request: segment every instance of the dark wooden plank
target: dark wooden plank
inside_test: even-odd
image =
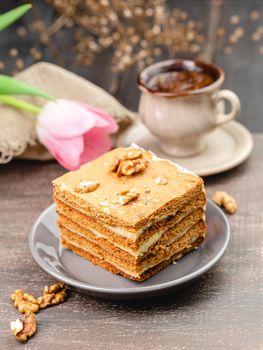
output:
[[[263,335],[262,326],[263,316],[262,254],[263,204],[262,200],[263,186],[263,168],[262,159],[263,135],[258,133],[255,137],[255,149],[249,160],[237,168],[226,173],[205,179],[209,197],[214,190],[225,190],[236,196],[238,203],[238,214],[229,217],[232,233],[232,237],[227,253],[216,267],[194,284],[179,292],[153,300],[146,300],[142,302],[111,302],[93,299],[72,289],[69,300],[65,303],[38,313],[38,333],[24,346],[16,342],[9,330],[9,321],[17,318],[18,314],[9,300],[10,293],[17,288],[22,288],[38,295],[45,284],[53,283],[52,279],[37,266],[29,252],[28,237],[31,226],[38,215],[52,202],[50,181],[64,170],[55,163],[42,163],[16,161],[1,167],[0,172],[0,301],[1,326],[0,349],[80,349],[116,349],[158,349],[219,350],[226,349],[251,350],[263,348]]]

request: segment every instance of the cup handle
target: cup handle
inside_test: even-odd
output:
[[[240,111],[240,101],[237,95],[233,92],[229,90],[225,89],[224,90],[220,90],[215,93],[212,98],[213,98],[215,104],[216,104],[222,100],[225,99],[229,101],[231,105],[231,111],[227,114],[223,114],[221,113],[216,116],[215,125],[218,126],[230,121],[236,117],[236,116]]]

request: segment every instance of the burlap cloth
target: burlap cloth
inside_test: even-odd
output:
[[[104,90],[90,82],[64,69],[50,63],[42,62],[30,67],[17,75],[16,78],[20,79],[30,84],[43,90],[47,93],[57,98],[62,98],[75,100],[85,102],[106,112],[114,118],[119,125],[119,133],[128,126],[136,116],[135,114],[124,107],[113,97]],[[52,159],[51,155],[43,146],[38,143],[35,130],[36,116],[29,113],[20,111],[1,104],[0,107],[0,164],[7,163],[14,157],[18,156],[29,159],[44,160]],[[46,101],[41,98],[31,97],[24,97],[23,99],[38,105],[43,105]]]

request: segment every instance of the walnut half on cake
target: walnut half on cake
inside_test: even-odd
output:
[[[61,244],[74,252],[109,271],[115,274],[119,274],[133,280],[142,281],[150,277],[169,264],[200,245],[206,234],[205,215],[206,198],[202,179],[196,175],[167,160],[158,158],[153,154],[140,148],[131,148],[117,148],[93,161],[84,165],[77,171],[67,173],[53,181],[54,198],[58,215],[57,224],[60,232]]]

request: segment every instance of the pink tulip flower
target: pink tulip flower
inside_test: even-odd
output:
[[[111,149],[112,146],[109,134],[116,132],[119,128],[113,118],[103,112],[83,103],[67,100],[59,99],[59,100],[48,102],[42,109],[38,116],[37,129],[37,133],[39,140],[49,151],[60,164],[69,170],[75,170],[85,163],[96,158]]]

